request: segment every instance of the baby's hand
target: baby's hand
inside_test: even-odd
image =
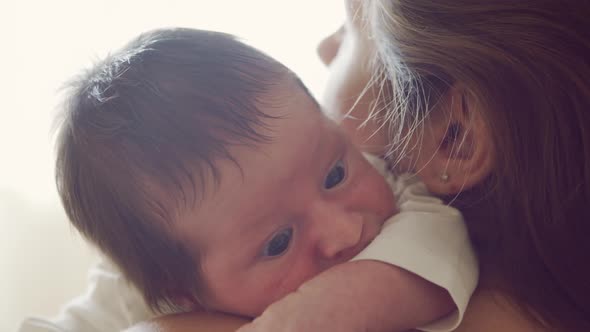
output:
[[[299,291],[290,294],[268,307],[263,314],[250,323],[243,326],[236,332],[316,332],[337,331],[342,332],[365,331],[364,324],[364,320],[360,317],[362,310],[351,311],[342,312],[340,307],[335,303],[330,300],[325,298],[312,296],[312,294],[304,294]]]
[[[363,260],[340,264],[327,270],[303,284],[297,291],[272,304],[256,319],[238,330],[238,332],[315,332],[336,331],[343,332],[374,331],[379,332],[406,331],[411,328],[425,324],[451,311],[454,306],[447,292],[409,272],[391,265],[375,261]]]

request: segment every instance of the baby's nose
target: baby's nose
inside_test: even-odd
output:
[[[363,221],[362,216],[358,213],[342,211],[338,212],[337,209],[329,209],[330,213],[324,215],[320,214],[312,227],[316,228],[317,236],[317,249],[319,253],[324,259],[337,260],[347,260],[353,257],[357,252],[362,239],[363,227]]]

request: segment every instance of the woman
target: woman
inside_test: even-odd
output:
[[[365,2],[362,9],[359,1],[347,1],[350,19],[343,28],[322,42],[318,51],[333,73],[324,104],[337,115],[345,113],[344,125],[353,130],[362,125],[355,140],[373,151],[379,151],[381,143],[392,142],[386,153],[393,168],[414,171],[431,190],[462,210],[466,218],[482,267],[480,286],[458,331],[590,331],[590,269],[586,263],[590,254],[590,243],[584,238],[590,231],[590,117],[590,30],[587,18],[590,14],[590,3],[586,1],[511,1],[505,0],[485,1],[375,0]],[[370,64],[375,76],[367,75]],[[363,121],[370,114],[372,120]]]
[[[383,95],[388,105],[386,119],[392,126],[390,134],[411,133],[410,140],[395,140],[390,153],[405,156],[397,166],[410,167],[428,186],[430,190],[445,197],[464,213],[482,267],[480,285],[483,296],[494,295],[500,302],[476,297],[472,314],[465,323],[480,331],[493,320],[504,325],[491,330],[570,331],[590,331],[590,269],[585,263],[590,255],[590,245],[585,237],[590,231],[590,121],[590,27],[587,18],[590,13],[590,1],[431,1],[425,0],[391,1],[377,0],[366,4],[365,9],[377,50],[378,64],[391,88]]]

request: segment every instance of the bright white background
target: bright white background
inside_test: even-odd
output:
[[[135,0],[56,0],[50,1],[0,0],[0,331],[14,331],[19,321],[26,315],[53,316],[61,304],[84,289],[87,268],[96,260],[96,255],[68,225],[57,196],[53,179],[53,147],[50,132],[51,122],[60,100],[57,90],[63,82],[96,59],[115,49],[144,30],[165,26],[181,26],[226,31],[237,35],[274,56],[298,73],[314,94],[320,96],[327,73],[315,55],[316,42],[340,25],[343,15],[342,0],[194,0],[190,1],[168,0],[157,1]]]

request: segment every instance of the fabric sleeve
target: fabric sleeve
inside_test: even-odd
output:
[[[477,285],[479,272],[477,260],[473,251],[463,219],[459,211],[443,204],[440,200],[430,195],[423,184],[415,182],[401,190],[398,197],[399,213],[386,221],[379,235],[358,255],[353,260],[366,259],[375,260],[398,266],[419,276],[447,290],[458,309],[451,314],[423,327],[418,330],[433,332],[451,331],[457,327],[462,318],[471,295]]]
[[[65,306],[57,317],[52,319],[28,318],[22,322],[18,332],[109,332],[122,330],[142,320],[150,319],[153,315],[136,289],[128,283],[116,267],[109,261],[103,260],[90,270],[88,288],[85,294],[73,300]]]

